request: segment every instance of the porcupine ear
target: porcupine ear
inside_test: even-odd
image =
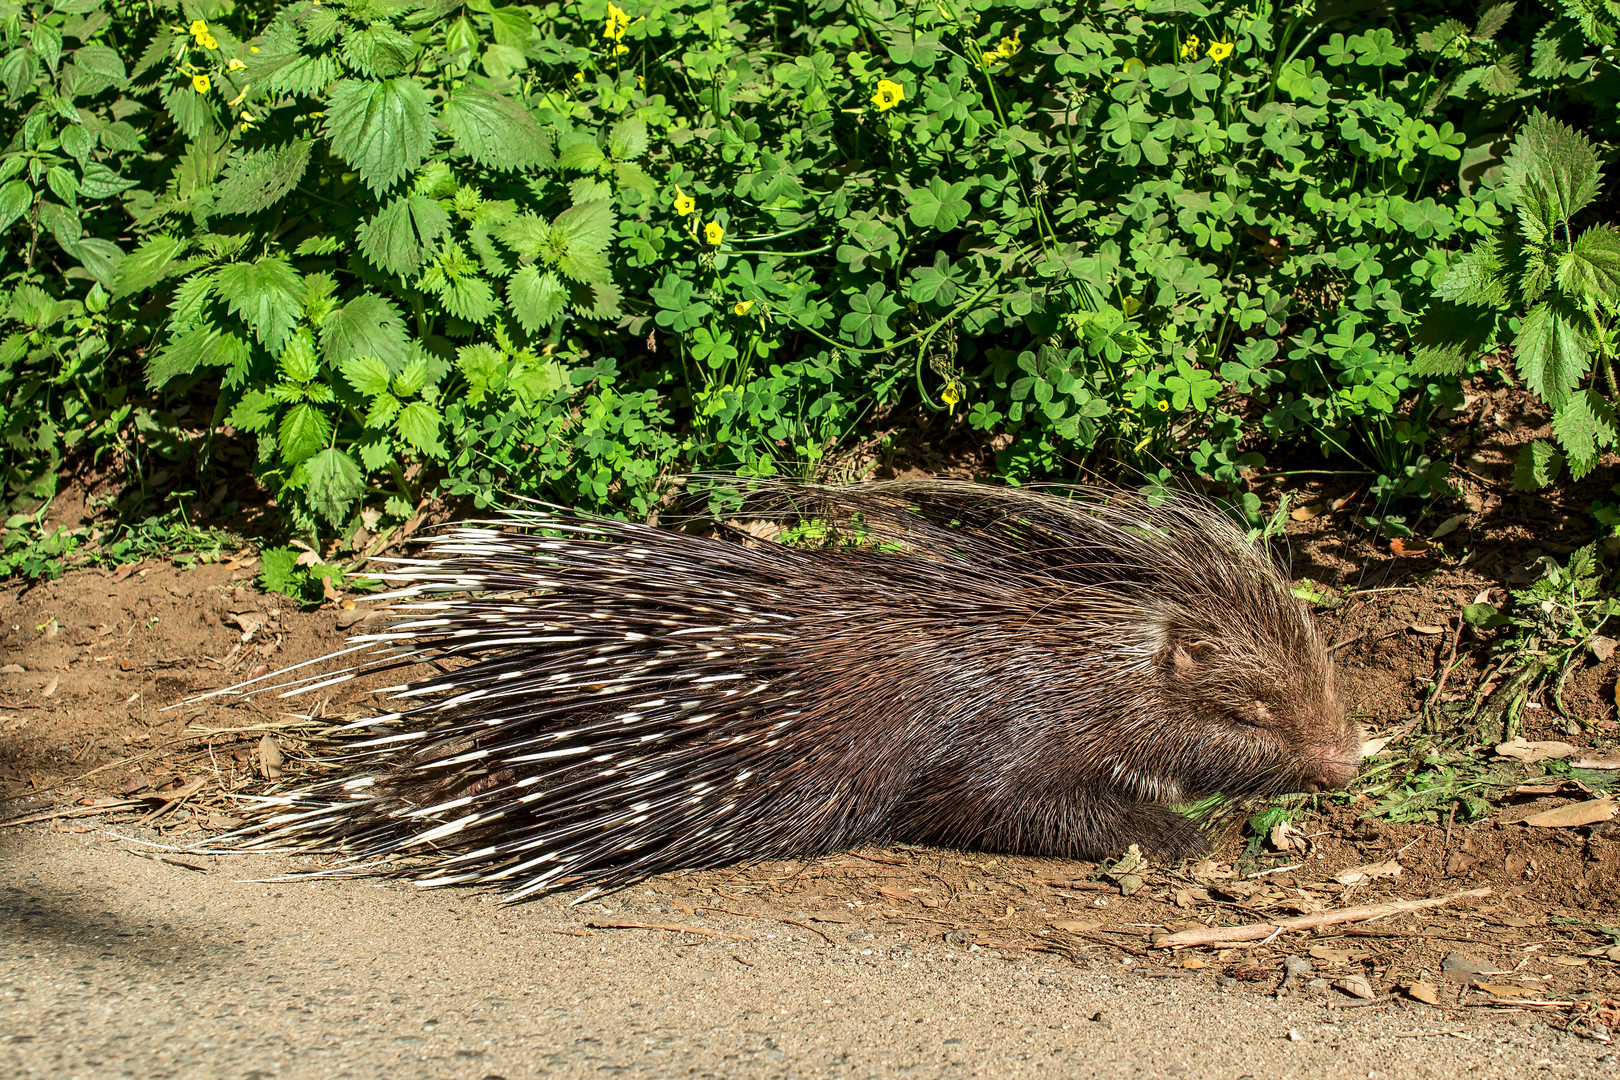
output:
[[[1183,641],[1172,639],[1159,653],[1156,660],[1161,669],[1179,678],[1187,678],[1222,650],[1217,643],[1206,640]]]

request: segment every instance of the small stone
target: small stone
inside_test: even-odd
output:
[[[1090,1020],[1102,1027],[1111,1029],[1113,1025],[1104,1012],[1100,1011],[1091,1016]]]
[[[1462,953],[1455,952],[1446,956],[1442,963],[1442,975],[1454,981],[1471,982],[1476,976],[1502,974],[1503,969]]]
[[[946,944],[962,946],[972,944],[974,935],[971,931],[964,928],[956,928],[944,934],[944,940]]]
[[[1287,1038],[1290,1042],[1297,1043],[1303,1042],[1306,1038],[1296,1029],[1290,1029],[1287,1034]]]

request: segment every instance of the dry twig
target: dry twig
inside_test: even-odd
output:
[[[1488,886],[1442,896],[1339,909],[1270,922],[1182,931],[1161,936],[1151,942],[1154,948],[1180,948],[1203,945],[1264,940],[1282,933],[1350,922],[1362,922],[1411,911],[1446,905],[1460,899],[1483,897],[1492,894]]]

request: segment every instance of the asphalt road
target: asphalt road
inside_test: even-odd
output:
[[[838,926],[834,942],[783,923],[684,914],[645,887],[577,908],[556,897],[508,908],[476,894],[369,881],[253,883],[241,879],[284,871],[290,863],[266,857],[185,858],[204,872],[139,856],[97,827],[78,832],[38,825],[0,830],[0,1076],[88,1078],[500,1077],[1001,1077],[1197,1078],[1620,1077],[1620,1055],[1601,1044],[1552,1031],[1530,1015],[1441,1010],[1410,1004],[1331,1010],[1314,998],[1272,998],[1249,987],[1217,988],[1210,979],[1149,978],[1111,956],[1080,967],[1045,957],[1015,959],[947,946],[885,946],[881,930]],[[642,921],[701,927],[746,939],[638,929],[590,929],[590,921]]]

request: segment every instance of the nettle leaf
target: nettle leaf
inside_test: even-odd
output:
[[[418,47],[407,35],[385,23],[375,23],[363,29],[350,28],[344,33],[343,54],[348,65],[366,75],[378,78],[390,78],[407,70],[417,54]]]
[[[121,261],[114,282],[113,294],[115,298],[142,292],[164,278],[183,269],[179,259],[189,246],[185,239],[167,235],[159,235],[150,238]]]
[[[406,328],[396,309],[389,300],[369,293],[356,297],[327,317],[321,329],[321,346],[329,362],[341,368],[346,361],[363,356],[374,356],[394,370],[403,365],[407,350]]]
[[[435,240],[450,231],[451,223],[448,213],[437,200],[418,194],[398,196],[372,219],[361,226],[357,235],[361,250],[372,263],[388,273],[402,275],[413,273],[421,267]]]
[[[228,415],[226,423],[241,430],[256,433],[266,430],[273,425],[279,404],[273,396],[261,390],[248,390]]]
[[[1555,299],[1538,304],[1522,318],[1515,342],[1515,357],[1519,372],[1529,388],[1555,409],[1563,405],[1585,375],[1590,363],[1590,349],[1584,315],[1562,300]]]
[[[387,365],[374,356],[362,356],[348,359],[339,366],[344,377],[356,391],[369,398],[387,392],[393,375]]]
[[[256,150],[234,150],[227,161],[224,172],[215,192],[215,210],[225,214],[254,214],[275,204],[296,187],[306,170],[314,140],[300,139],[282,146]]]
[[[558,156],[558,163],[563,169],[582,172],[596,172],[607,160],[601,148],[586,136],[581,138],[564,147]]]
[[[1620,228],[1606,223],[1586,229],[1559,261],[1557,275],[1559,286],[1567,292],[1599,300],[1606,299],[1612,304],[1620,303]]]
[[[272,92],[304,96],[322,95],[340,73],[338,59],[331,53],[310,54],[295,52],[270,58],[261,65],[265,71],[262,85]],[[247,74],[252,77],[255,68],[251,66]]]
[[[1527,119],[1504,161],[1503,176],[1508,193],[1523,212],[1528,212],[1548,231],[1572,217],[1595,197],[1599,189],[1599,160],[1595,148],[1584,135],[1537,110]]]
[[[457,88],[442,108],[441,119],[460,150],[478,163],[497,169],[550,168],[554,162],[550,135],[521,104],[509,97],[468,84]]]
[[[528,265],[518,269],[508,281],[507,296],[512,311],[527,333],[534,334],[540,329],[553,323],[563,312],[568,298],[566,290],[556,275],[548,271],[543,272],[538,266]]]
[[[259,342],[272,352],[278,352],[302,314],[303,283],[301,275],[282,257],[264,257],[252,263],[231,263],[218,269],[215,282],[216,294],[226,301],[230,311],[242,319],[254,332]]]
[[[1436,295],[1453,302],[1500,309],[1509,306],[1512,298],[1512,277],[1509,271],[1507,251],[1499,238],[1494,236],[1477,242],[1470,251],[1451,262],[1436,285]]]
[[[1412,336],[1413,353],[1412,371],[1420,375],[1443,374],[1459,374],[1490,345],[1494,337],[1495,317],[1474,307],[1465,307],[1444,301],[1431,304]]]
[[[365,492],[365,479],[359,465],[346,453],[335,448],[327,448],[309,458],[302,469],[305,481],[304,490],[312,505],[334,528],[340,527],[346,518],[349,510]]]
[[[499,306],[489,282],[482,277],[473,276],[449,279],[439,294],[445,308],[450,314],[475,324],[481,323],[490,317]]]
[[[1602,451],[1614,443],[1616,436],[1616,417],[1612,406],[1596,391],[1589,387],[1573,395],[1554,411],[1552,428],[1559,444],[1568,456],[1572,478],[1578,480],[1595,465]]]
[[[203,323],[186,329],[172,336],[147,362],[145,374],[148,387],[153,390],[159,390],[173,380],[191,374],[201,367],[223,363],[222,333],[212,323]]]
[[[362,178],[378,194],[426,161],[434,141],[433,113],[426,89],[415,79],[402,77],[378,81],[345,79],[335,85],[328,99],[326,132],[334,153],[358,169]]]
[[[14,179],[0,187],[0,231],[4,230],[24,214],[33,203],[34,191],[24,179]]]
[[[637,116],[629,116],[615,123],[610,131],[608,139],[608,154],[617,161],[630,161],[639,157],[647,151],[649,144],[648,130],[645,121]]]
[[[1511,483],[1514,490],[1523,491],[1534,491],[1548,486],[1558,478],[1565,460],[1564,455],[1548,440],[1537,440],[1522,447],[1516,462]]]
[[[943,232],[956,228],[970,214],[970,205],[965,197],[972,185],[966,182],[948,184],[938,177],[934,177],[927,188],[914,189],[905,196],[910,205],[908,215],[913,223],[920,227],[931,227]]]
[[[317,453],[329,441],[331,434],[331,424],[319,408],[308,403],[298,403],[290,408],[283,417],[278,431],[277,442],[283,462],[288,465],[297,465]]]
[[[424,401],[413,401],[401,409],[394,427],[403,439],[420,453],[436,459],[441,459],[446,455],[439,437],[441,418],[437,409]]]
[[[611,202],[603,200],[584,203],[564,211],[552,221],[551,243],[563,251],[576,255],[605,250],[614,235],[614,216]]]

